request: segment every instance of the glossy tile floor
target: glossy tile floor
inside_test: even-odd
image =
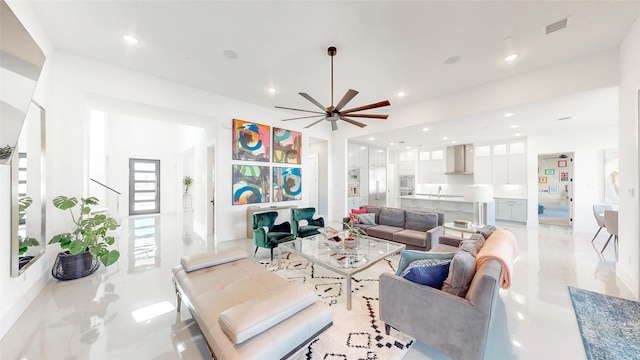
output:
[[[171,269],[185,255],[239,245],[253,252],[252,241],[245,239],[215,243],[212,239],[202,239],[193,233],[189,215],[168,214],[148,217],[132,217],[124,220],[118,245],[122,255],[117,264],[106,269],[102,266],[93,276],[65,282],[51,280],[25,313],[0,342],[0,358],[4,360],[62,359],[205,359],[209,357],[199,330],[186,310],[177,315],[174,307],[175,297],[171,280]],[[610,244],[602,256],[599,251],[608,236],[605,231],[596,240],[597,250],[590,242],[593,233],[573,233],[567,228],[549,225],[534,228],[499,222],[498,227],[507,227],[515,233],[520,249],[520,256],[515,265],[511,290],[501,290],[495,326],[490,336],[487,359],[586,359],[567,287],[569,285],[635,300],[629,291],[616,279],[614,247]],[[447,359],[443,355],[417,342],[404,359]],[[262,248],[258,253],[259,257],[267,257],[269,252]]]

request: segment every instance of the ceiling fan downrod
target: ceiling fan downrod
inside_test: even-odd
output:
[[[337,48],[332,46],[328,48],[327,52],[330,57],[331,55],[331,110],[329,111],[333,111],[334,107],[334,86],[333,82],[334,80],[333,63],[333,59],[334,57],[337,53]]]

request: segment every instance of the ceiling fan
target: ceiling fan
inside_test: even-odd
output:
[[[308,128],[324,120],[329,121],[333,131],[338,130],[337,121],[342,120],[346,122],[364,128],[366,124],[356,121],[349,117],[379,119],[387,119],[389,115],[367,114],[356,114],[356,112],[387,106],[391,104],[386,100],[359,107],[343,110],[343,107],[357,95],[359,91],[349,89],[337,105],[334,107],[333,98],[333,58],[337,53],[336,47],[329,47],[327,51],[328,55],[331,56],[331,106],[325,107],[320,103],[306,93],[300,92],[299,94],[324,111],[322,112],[314,111],[278,106],[274,108],[289,110],[311,113],[317,114],[315,115],[285,119],[282,121],[287,121],[310,118],[321,117],[320,119],[306,126]]]

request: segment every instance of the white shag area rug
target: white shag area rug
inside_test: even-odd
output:
[[[321,300],[333,308],[333,325],[295,354],[289,359],[300,360],[311,360],[315,359],[330,360],[347,359],[351,360],[364,359],[368,360],[379,359],[402,359],[415,339],[396,331],[391,331],[390,336],[384,333],[384,323],[379,320],[379,283],[378,276],[383,272],[395,273],[400,255],[392,256],[353,276],[352,285],[352,310],[346,310],[346,281],[344,277],[293,254],[283,254],[282,270],[277,270],[277,261],[271,262],[267,260],[258,262],[269,270],[290,281],[298,282],[313,289],[319,296]]]

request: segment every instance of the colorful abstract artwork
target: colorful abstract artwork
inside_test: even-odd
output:
[[[273,162],[277,163],[296,164],[301,164],[301,147],[302,137],[300,132],[299,132],[273,127]]]
[[[270,201],[269,174],[270,170],[270,166],[240,165],[233,164],[232,167],[232,201],[233,205],[238,205],[258,203],[266,203]]]
[[[270,154],[270,126],[234,119],[233,122],[233,160],[238,160],[259,161],[268,162]]]
[[[301,169],[298,168],[273,167],[273,181],[274,201],[284,201],[301,200],[301,192],[302,188],[301,183]]]

